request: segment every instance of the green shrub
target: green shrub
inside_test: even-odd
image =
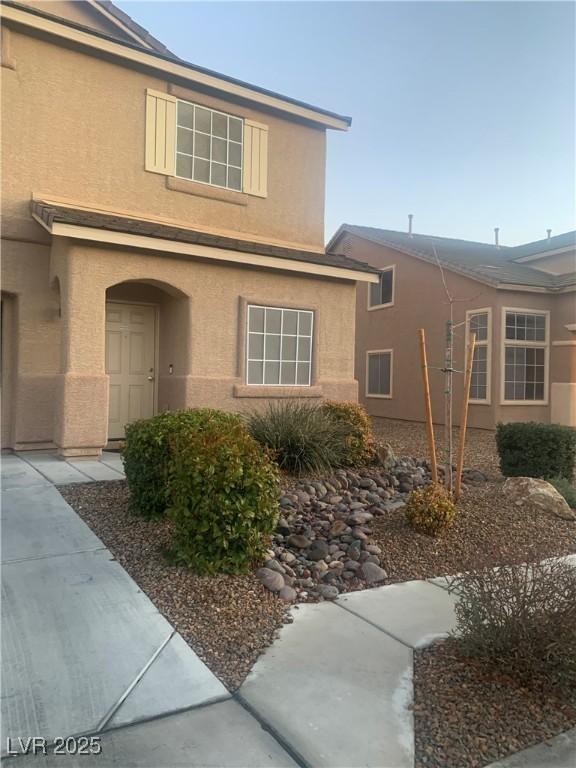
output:
[[[160,515],[165,511],[168,502],[167,491],[169,452],[169,438],[177,430],[188,424],[193,425],[197,424],[200,411],[196,410],[168,411],[146,420],[140,420],[127,425],[125,442],[122,453],[124,462],[124,468],[130,492],[131,510],[145,517],[152,517]],[[206,410],[201,413],[210,413],[214,419],[219,419],[226,423],[230,422],[239,423],[239,416]]]
[[[501,471],[504,476],[523,476],[539,478],[562,477],[568,480],[572,480],[576,458],[576,430],[570,427],[553,424],[528,422],[516,423],[498,424],[496,438]]]
[[[250,435],[245,426],[237,417],[224,419],[205,411],[198,411],[196,423],[185,423],[170,436],[169,489],[170,504],[168,514],[174,524],[173,556],[199,573],[235,573],[247,570],[254,561],[262,558],[268,543],[267,538],[274,531],[278,514],[278,470],[267,454]]]
[[[571,509],[576,509],[576,486],[571,482],[562,477],[550,478],[549,481],[563,497]]]
[[[346,439],[347,451],[346,464],[350,466],[362,466],[374,463],[377,457],[377,443],[373,433],[371,420],[365,408],[358,403],[338,401],[326,401],[322,406],[323,410],[335,420],[345,425],[349,430],[349,434]]]
[[[455,505],[449,493],[444,486],[432,483],[422,488],[416,489],[410,493],[405,508],[405,513],[410,524],[417,531],[433,536],[437,536],[452,525],[455,515]]]
[[[278,403],[270,403],[262,413],[254,412],[248,418],[248,429],[257,442],[268,448],[280,468],[296,475],[329,471],[333,468],[345,465],[347,458],[347,440],[350,435],[350,427],[346,424],[336,420],[320,406],[299,401],[287,401]]]
[[[451,579],[450,589],[457,597],[455,608],[457,622],[455,634],[467,654],[489,660],[503,671],[527,683],[535,679],[544,680],[550,687],[571,688],[573,693],[576,686],[576,567],[563,559],[510,565],[467,572]]]

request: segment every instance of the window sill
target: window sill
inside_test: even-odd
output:
[[[233,391],[234,397],[243,398],[318,398],[322,397],[322,387],[318,385],[305,387],[297,386],[287,386],[245,385],[235,384]]]
[[[366,398],[384,399],[389,400],[393,399],[393,395],[384,395],[372,394],[366,393]]]
[[[243,193],[202,184],[189,180],[177,177],[169,176],[165,179],[167,188],[176,191],[209,199],[241,206],[248,206],[247,196]]]
[[[503,400],[500,404],[502,406],[549,406],[549,400],[538,401],[530,400],[519,400],[507,401]]]
[[[369,312],[370,311],[380,310],[382,309],[394,307],[394,302],[389,302],[391,303],[382,304],[380,305],[370,306],[367,308]]]

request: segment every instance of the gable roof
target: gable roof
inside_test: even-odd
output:
[[[112,17],[122,29],[127,28],[133,38],[140,40],[144,47],[151,48],[156,51],[173,57],[178,58],[175,54],[168,49],[164,44],[153,36],[150,32],[135,21],[126,13],[109,0],[87,0],[90,5],[108,18]]]
[[[378,228],[343,224],[331,240],[327,247],[327,251],[333,251],[344,234],[351,234],[372,242],[392,248],[432,263],[440,262],[443,267],[491,285],[515,285],[554,291],[576,283],[576,271],[560,276],[546,273],[520,263],[515,260],[523,255],[522,249],[528,246],[509,247],[458,239],[388,230]],[[571,232],[553,238],[565,243],[576,243],[576,232]],[[549,244],[548,240],[539,242]],[[536,243],[527,245],[536,247]]]
[[[351,118],[209,69],[188,62],[170,53],[165,53],[100,32],[92,28],[52,14],[41,9],[21,4],[15,0],[2,0],[0,4],[1,23],[32,30],[36,34],[47,35],[87,49],[94,55],[101,55],[120,60],[124,66],[137,66],[160,74],[166,81],[181,84],[191,83],[194,88],[216,93],[232,100],[246,101],[266,110],[276,112],[295,120],[324,128],[347,131],[352,122]]]
[[[512,259],[515,261],[521,262],[543,257],[549,254],[576,249],[576,231],[570,231],[556,236],[513,247],[508,249]]]

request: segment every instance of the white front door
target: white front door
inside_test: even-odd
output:
[[[148,418],[154,415],[155,389],[155,333],[156,309],[151,306],[107,302],[106,307],[106,371],[110,379],[108,435],[109,439],[123,438],[125,433],[125,425],[137,419]]]

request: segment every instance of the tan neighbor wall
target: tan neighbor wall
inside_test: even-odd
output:
[[[20,386],[17,395],[18,424],[14,441],[19,448],[52,441],[69,453],[95,453],[106,441],[108,380],[104,370],[105,304],[108,289],[108,298],[157,303],[160,309],[159,409],[205,405],[239,411],[261,406],[270,395],[288,394],[279,388],[244,387],[242,352],[246,329],[241,310],[246,301],[277,306],[290,306],[315,310],[314,377],[312,389],[295,388],[290,394],[352,400],[358,396],[353,367],[355,283],[160,256],[154,253],[98,247],[55,238],[50,277],[47,262],[40,271],[30,254],[27,268],[14,275],[10,286],[26,297],[34,284],[43,287],[29,300],[28,318],[23,316],[20,328],[20,344],[34,388]],[[54,293],[44,288],[57,278],[61,288],[61,319]],[[128,284],[124,281],[148,281],[152,284]],[[191,332],[188,336],[184,323],[187,316]],[[168,373],[168,364],[174,364],[174,375]]]
[[[2,167],[3,229],[5,237],[47,240],[30,217],[29,204],[32,193],[73,200],[81,204],[178,221],[190,226],[227,232],[316,249],[323,248],[325,148],[325,130],[187,89],[182,93],[195,102],[268,125],[269,129],[268,172],[268,197],[262,198],[234,192],[225,193],[208,185],[185,181],[177,183],[181,191],[169,188],[166,176],[145,171],[145,89],[169,92],[169,83],[157,77],[13,31],[11,35],[11,53],[16,70],[2,68],[3,140]]]
[[[377,267],[395,266],[395,285],[394,306],[368,311],[368,285],[358,285],[356,315],[357,319],[356,368],[360,398],[372,415],[384,417],[423,421],[424,411],[417,334],[417,329],[423,327],[426,331],[429,365],[438,368],[444,366],[445,324],[450,314],[439,271],[436,266],[386,247],[348,236],[346,253]],[[558,318],[566,318],[574,306],[574,294],[554,295],[523,291],[500,290],[445,269],[446,280],[451,293],[459,301],[454,304],[454,321],[456,325],[463,323],[469,310],[491,309],[492,333],[490,385],[491,395],[488,404],[470,404],[469,423],[471,427],[492,428],[500,421],[550,421],[550,405],[501,405],[502,308],[506,307],[524,309],[531,308],[551,311],[551,340],[555,339],[560,331]],[[391,399],[366,397],[366,351],[393,349],[393,395]],[[550,351],[550,383],[561,381],[576,381],[573,370],[574,363],[567,362],[574,349],[560,351],[552,345]],[[441,371],[431,370],[430,377],[434,420],[439,424],[444,422],[444,379]],[[455,367],[462,370],[464,357],[463,328],[461,324],[455,331]],[[458,423],[461,404],[462,376],[455,373],[454,423]]]

